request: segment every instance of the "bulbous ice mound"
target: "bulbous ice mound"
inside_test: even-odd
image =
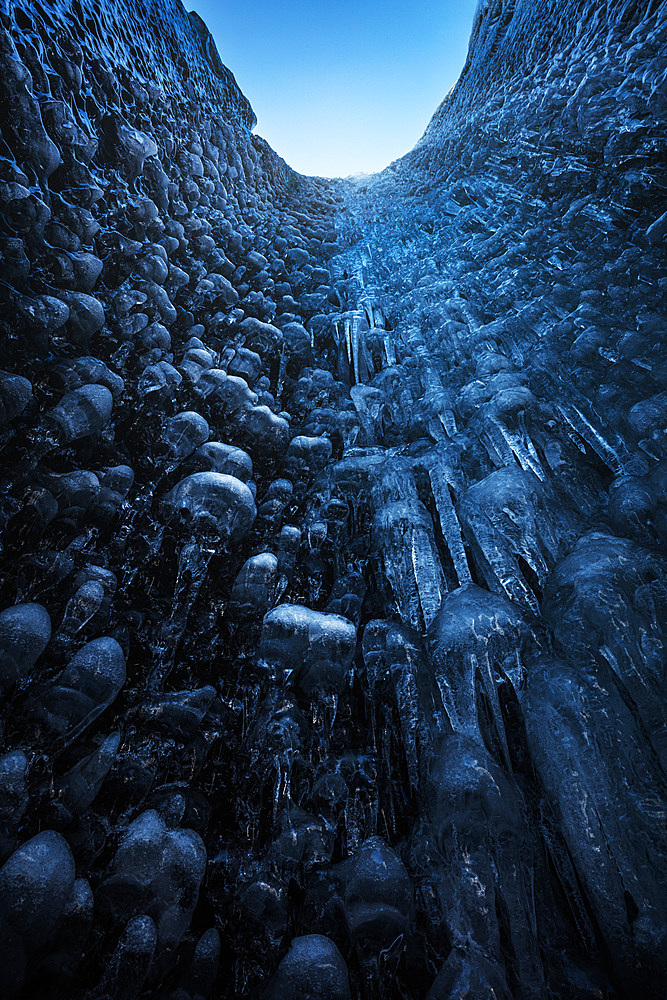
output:
[[[4,693],[15,681],[31,670],[46,647],[51,636],[51,623],[48,613],[44,607],[38,604],[17,604],[0,612],[0,693]]]
[[[281,963],[269,991],[268,1000],[280,1000],[284,997],[289,997],[295,1000],[309,1000],[309,998],[320,997],[330,1000],[350,1000],[350,993],[347,969],[343,958],[335,944],[321,935],[312,934],[294,938],[290,946],[290,950]]]
[[[363,843],[350,862],[345,889],[345,914],[351,936],[363,962],[386,950],[405,932],[412,904],[412,885],[405,867],[395,852],[378,837],[373,837]]]
[[[484,742],[480,712],[480,697],[487,698],[492,718],[493,739],[498,740],[506,755],[507,747],[504,725],[497,693],[497,678],[503,671],[516,669],[519,650],[530,631],[518,608],[502,597],[470,584],[447,595],[429,632],[429,649],[445,714],[453,730]]]
[[[110,867],[110,874],[100,886],[100,899],[109,920],[118,923],[143,912],[153,917],[157,933],[157,951],[168,952],[177,946],[188,927],[196,904],[206,862],[206,853],[201,839],[194,831],[187,829],[169,829],[162,817],[155,810],[148,810],[137,817],[129,826],[119,845]]]
[[[256,510],[253,496],[246,484],[232,476],[214,472],[194,473],[176,485],[164,500],[165,509],[173,515],[179,514],[195,525],[201,532],[217,534],[227,542],[233,543],[239,541],[251,527],[256,515]]]
[[[52,829],[39,833],[16,850],[0,869],[0,919],[4,981],[11,990],[21,983],[27,962],[35,950],[46,941],[59,921],[73,887],[75,878],[75,865],[71,850],[63,836]]]
[[[324,614],[303,606],[282,604],[264,617],[259,655],[263,661],[288,679],[307,695],[319,690],[337,692],[341,690],[354,653],[356,642],[356,629],[352,622],[337,614]]]
[[[50,683],[37,690],[28,703],[32,712],[50,729],[56,732],[73,734],[89,726],[104,709],[114,701],[126,680],[126,663],[122,648],[116,640],[110,637],[102,637],[91,641],[78,650],[66,668]]]

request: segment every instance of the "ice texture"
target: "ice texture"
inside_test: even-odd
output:
[[[299,176],[254,132],[255,116],[201,19],[176,0],[3,0],[0,5],[0,993],[12,1000],[614,1000],[659,1000],[665,980],[665,537],[667,529],[667,405],[664,356],[665,4],[657,0],[480,0],[464,69],[415,147],[378,175],[341,180]],[[299,53],[275,39],[285,73]],[[358,38],[359,59],[380,36]]]

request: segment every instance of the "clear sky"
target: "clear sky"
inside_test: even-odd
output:
[[[458,78],[464,62],[477,0],[298,0],[185,0],[185,6],[203,17],[217,44],[223,63],[230,68],[258,116],[257,130],[291,166],[305,174],[337,176],[378,171],[413,147],[422,134],[433,112]]]

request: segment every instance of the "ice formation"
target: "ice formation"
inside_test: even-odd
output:
[[[344,181],[299,176],[254,132],[255,118],[202,21],[175,0],[1,0],[0,297],[0,532],[0,993],[11,998],[245,1000],[658,1000],[665,985],[665,540],[667,402],[662,332],[667,11],[660,0],[480,0],[464,71],[415,148],[375,177]]]

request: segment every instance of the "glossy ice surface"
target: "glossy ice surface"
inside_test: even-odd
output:
[[[482,0],[466,67],[415,149],[378,176],[344,183],[299,176],[253,133],[254,116],[202,23],[174,0],[38,2],[0,2],[0,268],[0,425],[2,574],[0,580],[0,973],[3,997],[325,1000],[584,1000],[659,997],[665,973],[664,799],[665,477],[664,236],[665,6],[655,0]]]

